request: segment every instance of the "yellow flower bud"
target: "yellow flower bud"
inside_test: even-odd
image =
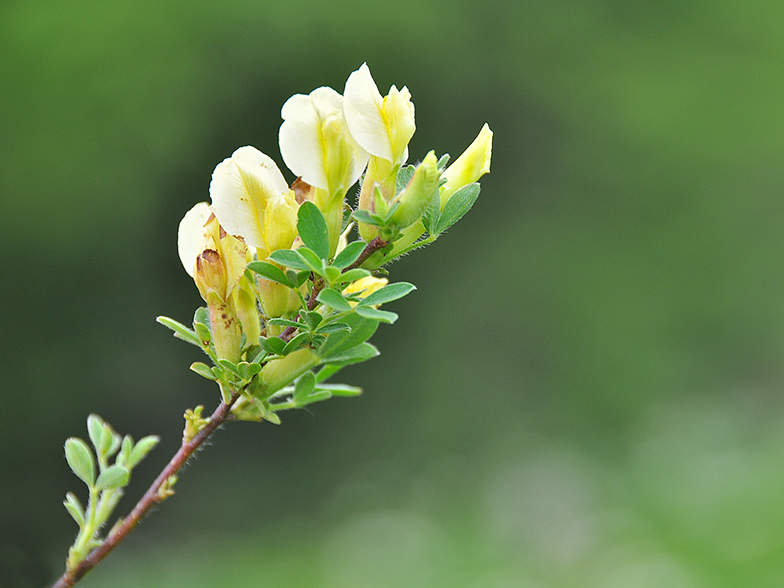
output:
[[[475,182],[483,175],[490,171],[493,133],[485,123],[478,135],[468,148],[445,170],[444,175],[447,181],[442,188],[440,197],[442,210],[449,199],[455,191],[471,183]]]
[[[387,285],[389,281],[385,278],[379,278],[372,276],[367,276],[350,283],[343,291],[344,295],[359,293],[360,298],[365,298],[371,294]],[[356,306],[357,302],[350,302],[351,306]]]

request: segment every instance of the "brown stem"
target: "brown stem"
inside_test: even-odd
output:
[[[233,393],[228,402],[221,402],[209,419],[207,424],[189,441],[184,441],[181,447],[165,468],[156,479],[128,516],[110,534],[99,547],[92,550],[85,559],[72,569],[67,570],[51,588],[69,588],[75,584],[105,557],[133,530],[152,507],[170,495],[170,480],[183,466],[188,459],[211,435],[220,425],[231,417],[230,409],[239,397],[239,393]]]
[[[387,246],[389,243],[377,236],[370,241],[355,262],[344,269],[341,273],[360,267],[371,255]],[[318,293],[323,289],[324,285],[323,279],[314,280],[314,285],[307,303],[307,310],[312,310],[316,307]],[[278,336],[283,340],[288,342],[297,330],[295,327],[288,327]]]

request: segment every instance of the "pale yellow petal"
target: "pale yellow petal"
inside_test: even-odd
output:
[[[207,202],[200,202],[189,210],[180,222],[178,230],[178,253],[184,268],[189,275],[193,278],[196,259],[203,249],[204,239],[204,226],[207,220],[212,213],[210,206]]]

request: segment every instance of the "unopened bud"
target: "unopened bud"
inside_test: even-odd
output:
[[[447,180],[440,195],[441,207],[442,211],[447,202],[454,192],[463,187],[478,180],[483,175],[490,171],[493,133],[485,123],[478,135],[468,148],[445,170],[444,176]]]
[[[400,229],[407,227],[417,221],[427,209],[432,201],[440,179],[440,174],[438,168],[438,161],[434,152],[430,151],[419,165],[407,186],[398,196],[399,205],[393,214],[391,224]]]

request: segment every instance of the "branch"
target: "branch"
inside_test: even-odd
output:
[[[228,402],[221,402],[209,419],[207,424],[189,441],[184,440],[181,447],[126,518],[112,531],[102,544],[91,551],[88,556],[72,569],[67,570],[51,588],[70,588],[91,570],[123,540],[136,527],[151,508],[162,501],[173,493],[172,487],[176,473],[184,466],[188,459],[211,435],[219,426],[231,417],[230,410],[240,395],[234,392]]]

